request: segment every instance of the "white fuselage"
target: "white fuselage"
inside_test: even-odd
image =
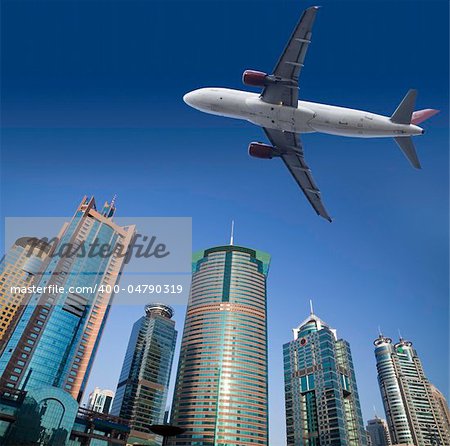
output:
[[[183,99],[190,106],[206,113],[246,120],[263,127],[298,133],[305,133],[318,132],[343,136],[368,138],[375,137],[393,137],[419,135],[423,133],[423,129],[415,125],[395,124],[387,117],[364,111],[335,106],[304,101],[298,101],[298,108],[267,103],[262,100],[260,94],[238,90],[222,88],[202,88],[186,94]]]

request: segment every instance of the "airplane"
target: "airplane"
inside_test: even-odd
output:
[[[305,160],[303,147],[298,134],[318,132],[335,135],[364,138],[392,137],[414,168],[421,169],[420,163],[411,137],[424,134],[424,130],[418,125],[440,111],[429,109],[414,111],[417,94],[417,90],[410,89],[392,116],[388,117],[360,110],[298,100],[299,78],[311,40],[313,26],[319,6],[312,6],[304,11],[274,69],[272,74],[251,70],[245,70],[241,79],[245,85],[262,88],[262,94],[226,88],[201,88],[185,94],[183,98],[185,103],[194,108],[206,113],[245,120],[262,127],[271,144],[253,142],[248,145],[249,156],[265,159],[281,158],[317,214],[327,220],[332,221],[323,204],[320,191]]]

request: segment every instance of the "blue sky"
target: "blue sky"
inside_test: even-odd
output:
[[[284,445],[284,407],[281,345],[292,338],[291,329],[307,316],[309,298],[314,300],[316,312],[351,344],[365,420],[373,414],[373,404],[382,415],[372,344],[379,325],[386,334],[396,338],[398,329],[415,344],[430,380],[448,395],[448,185],[448,3],[444,1],[322,1],[301,81],[301,99],[365,109],[389,116],[410,87],[419,89],[418,108],[436,108],[443,111],[424,125],[428,133],[415,140],[424,170],[414,171],[391,139],[358,140],[315,134],[302,136],[307,159],[334,223],[330,224],[315,215],[281,162],[250,159],[247,154],[248,142],[265,139],[260,129],[248,123],[203,114],[189,108],[180,100],[185,92],[203,86],[241,87],[241,73],[246,68],[271,71],[303,8],[312,4],[304,1],[243,2],[239,1],[79,1],[59,2],[33,1],[4,1],[2,7],[2,216],[70,216],[84,194],[95,195],[100,202],[117,193],[118,216],[193,216],[193,250],[228,242],[230,221],[236,219],[236,243],[267,251],[272,255],[268,291],[271,446]],[[143,313],[141,307],[115,308],[111,312],[89,386],[115,387],[132,324]],[[180,339],[184,309],[176,307]]]

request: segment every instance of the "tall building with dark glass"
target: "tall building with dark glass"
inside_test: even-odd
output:
[[[365,446],[367,442],[360,406],[349,342],[337,338],[336,332],[312,312],[294,331],[294,340],[283,346],[284,366],[287,442],[288,446]]]
[[[384,407],[391,437],[393,444],[409,444],[417,446],[438,445],[450,445],[450,431],[444,414],[433,392],[433,387],[426,377],[420,359],[410,341],[401,339],[394,345],[391,339],[380,334],[374,342],[379,384]]]
[[[169,382],[177,335],[172,308],[162,304],[148,304],[145,309],[145,316],[141,317],[133,326],[122,368],[112,408],[111,413],[129,421],[131,432],[128,441],[143,444],[148,441],[157,439],[150,429],[152,424],[162,424],[164,420]]]
[[[390,437],[389,430],[387,424],[385,420],[375,416],[375,418],[368,420],[366,427],[367,432],[371,441],[370,446],[388,446],[392,445]]]
[[[52,256],[44,271],[36,292],[31,297],[7,343],[0,359],[0,385],[12,389],[31,390],[51,386],[58,387],[69,393],[79,402],[83,394],[109,310],[115,286],[118,282],[124,263],[126,252],[135,234],[134,226],[121,227],[112,222],[115,209],[113,203],[106,203],[101,210],[97,210],[94,198],[84,197],[71,221],[65,224],[53,246]],[[106,247],[109,253],[92,250],[93,243],[98,247]]]
[[[229,245],[211,248],[195,254],[193,258],[193,276],[182,341],[172,412],[172,423],[186,429],[185,433],[178,436],[171,444],[204,446],[217,445],[238,445],[243,446],[268,445],[268,401],[266,303],[266,282],[270,258],[268,254],[240,246]]]

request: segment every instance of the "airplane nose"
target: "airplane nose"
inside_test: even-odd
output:
[[[183,97],[183,101],[188,105],[191,105],[192,97],[192,92],[190,92],[186,93]]]
[[[194,91],[193,91],[186,93],[183,97],[183,101],[188,105],[194,108],[197,108],[199,105],[199,96],[198,92]]]

